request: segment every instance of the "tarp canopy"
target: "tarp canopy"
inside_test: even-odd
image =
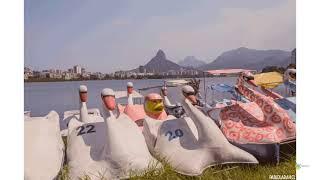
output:
[[[238,74],[242,72],[252,72],[256,70],[240,69],[221,69],[217,70],[212,70],[204,71],[212,75],[234,75]]]
[[[168,87],[174,87],[183,85],[187,85],[189,82],[188,80],[182,79],[178,79],[176,80],[168,80],[164,81],[167,88]],[[161,84],[163,85],[159,85],[147,87],[138,89],[139,91],[143,91],[153,89],[158,88],[158,89],[163,87],[165,85]]]
[[[185,85],[189,83],[190,82],[184,79],[179,79],[177,80],[169,80],[165,81],[167,86],[168,84],[169,86],[172,85],[172,86],[179,85]]]
[[[122,98],[126,98],[127,96],[127,91],[115,91],[115,98],[117,99]],[[143,96],[139,93],[137,91],[133,91],[132,96],[134,98],[143,98]]]
[[[283,78],[282,74],[281,74],[277,72],[266,72],[268,73],[263,73],[254,75],[254,80],[253,80],[255,84],[264,88],[274,88],[283,83]]]

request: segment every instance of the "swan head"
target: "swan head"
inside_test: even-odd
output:
[[[133,83],[132,82],[128,82],[127,85],[127,92],[128,94],[132,94],[133,92],[134,87],[133,89]]]
[[[245,71],[241,73],[241,75],[246,81],[253,80],[254,80],[254,77],[252,73],[248,71]]]
[[[79,89],[79,93],[80,101],[83,102],[87,102],[88,97],[87,96],[87,86],[83,85],[80,85]]]
[[[162,114],[164,110],[164,106],[163,99],[159,94],[155,93],[150,93],[145,97],[144,106],[145,111],[147,115],[152,116],[156,116]]]
[[[102,100],[104,105],[106,109],[112,111],[116,109],[116,107],[115,94],[113,90],[109,88],[106,88],[102,90],[101,95]]]
[[[296,80],[296,69],[287,69],[284,74],[285,78],[284,76],[284,79],[295,80]]]
[[[161,89],[161,95],[163,96],[167,96],[168,94],[167,87],[163,86]]]
[[[194,90],[193,87],[190,86],[190,85],[186,85],[182,87],[182,93],[186,99],[187,98],[192,104],[197,104],[197,98]]]

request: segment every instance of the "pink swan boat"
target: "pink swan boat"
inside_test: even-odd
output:
[[[251,103],[245,103],[239,102],[230,106],[225,107],[221,110],[220,117],[222,121],[221,129],[225,135],[230,141],[238,143],[279,143],[284,141],[289,140],[295,139],[296,131],[295,125],[290,119],[290,117],[285,110],[280,107],[277,103],[275,103],[271,97],[268,97],[248,87],[244,84],[249,76],[248,72],[241,72],[240,76],[237,81],[237,85],[236,86],[241,94],[251,101]]]

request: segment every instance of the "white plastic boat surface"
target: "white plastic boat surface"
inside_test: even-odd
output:
[[[126,115],[122,113],[117,117],[113,116],[105,116],[108,113],[104,113],[105,120],[107,122],[100,122],[88,123],[80,122],[75,119],[71,119],[69,124],[68,145],[67,151],[68,163],[70,170],[70,175],[71,179],[76,179],[80,177],[88,176],[92,179],[101,179],[102,176],[108,179],[113,179],[126,178],[130,176],[142,173],[150,167],[159,163],[155,160],[151,155],[148,149],[141,131],[135,123]]]
[[[161,158],[165,158],[172,167],[179,173],[187,175],[199,175],[208,167],[219,164],[234,163],[258,163],[255,157],[248,153],[230,144],[217,126],[209,117],[205,116],[202,112],[192,105],[186,98],[182,103],[187,115],[190,119],[183,118],[164,121],[155,121],[150,118],[145,118],[143,133],[146,139],[149,149],[153,154],[157,154]]]
[[[70,111],[66,111],[64,112],[64,116],[61,122],[60,123],[61,135],[63,136],[67,136],[68,134],[68,125],[71,119],[75,119],[79,121],[80,121],[80,111],[78,110],[72,110]],[[88,109],[88,116],[84,121],[88,123],[93,122],[103,122],[104,120],[101,115],[99,109],[95,108],[91,108],[93,109]]]
[[[59,121],[59,115],[55,111],[51,111],[47,116],[43,117],[31,117],[25,116],[24,127],[24,179],[29,180],[50,180],[55,178],[58,174],[63,165],[64,155],[64,145],[60,134]]]

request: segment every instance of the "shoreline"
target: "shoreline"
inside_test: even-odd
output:
[[[197,76],[171,76],[161,77],[155,76],[157,77],[139,78],[119,78],[101,79],[72,79],[68,80],[60,79],[48,79],[50,78],[42,79],[32,79],[24,80],[24,83],[42,82],[67,82],[84,81],[96,81],[113,80],[144,80],[161,79],[175,79],[190,78],[188,79],[197,78],[203,78],[203,76],[199,76],[199,75]],[[206,76],[206,78],[208,77],[210,76]]]

